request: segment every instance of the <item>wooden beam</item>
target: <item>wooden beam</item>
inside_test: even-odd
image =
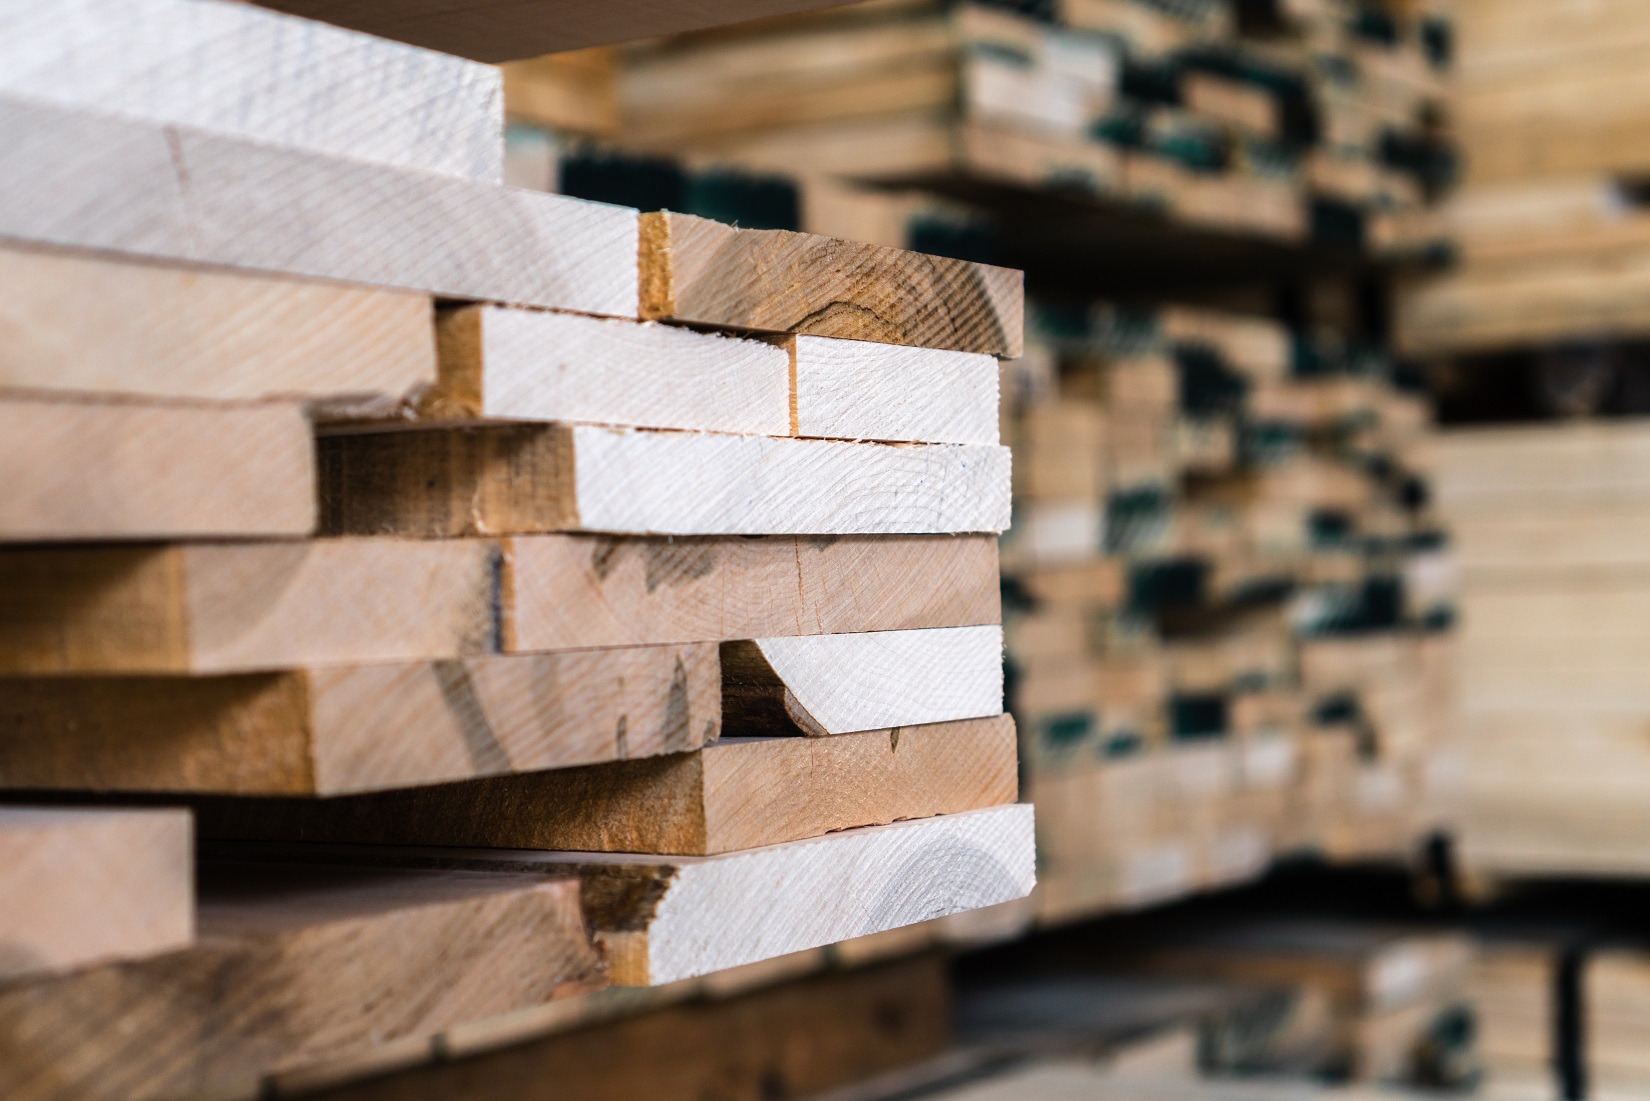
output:
[[[741,639],[998,623],[1002,617],[996,539],[990,536],[713,539],[666,540],[591,536],[533,536],[507,540],[502,590],[504,650],[524,652],[578,647]]]
[[[713,855],[816,837],[850,828],[930,817],[1010,803],[1017,797],[1016,737],[1012,719],[1001,717],[873,731],[827,738],[729,737],[691,753],[337,799],[209,800],[196,808],[201,836],[221,839]]]
[[[194,792],[251,795],[338,795],[636,758],[695,749],[718,737],[721,685],[714,643],[521,656],[493,655],[430,663],[355,665],[209,677],[0,678],[0,787],[71,790]]]
[[[263,867],[207,869],[203,875],[198,946],[148,960],[91,968],[60,978],[10,984],[0,990],[0,1094],[17,1101],[67,1097],[132,1101],[251,1092],[260,1076],[348,1055],[597,988],[602,964],[585,931],[575,879],[498,874]]]
[[[223,846],[242,859],[321,861],[540,873],[576,872],[581,877],[586,918],[608,956],[610,981],[619,985],[658,985],[1026,896],[1035,882],[1031,806],[1020,803],[919,820],[850,830],[810,839],[717,855],[666,857],[640,854],[275,843]]]
[[[999,366],[991,355],[801,335],[790,338],[795,420],[791,434],[807,437],[970,444],[999,443]]]
[[[729,1000],[695,1001],[474,1056],[424,1065],[317,1094],[314,1101],[493,1101],[504,1096],[520,1101],[629,1101],[640,1096],[661,1101],[700,1101],[707,1096],[752,1101],[775,1097],[811,1097],[837,1087],[850,1087],[883,1072],[900,1070],[942,1053],[949,1045],[950,1002],[944,957],[932,954],[878,966],[833,973],[769,987]]]
[[[777,436],[791,434],[786,353],[770,343],[655,324],[540,311],[473,306],[442,313],[439,324],[440,384],[421,403],[420,412],[433,418],[559,421]]]
[[[313,532],[316,520],[314,463],[310,423],[299,405],[287,403],[236,407],[94,402],[60,399],[4,397],[0,399],[0,511],[0,542],[33,542],[55,540],[182,538],[220,536],[304,536]]]
[[[637,312],[638,215],[624,208],[269,145],[181,126],[162,125],[0,96],[0,238],[419,291],[445,296],[628,317]]]
[[[198,400],[300,399],[325,402],[324,408],[363,406],[384,411],[437,379],[432,303],[429,296],[223,271],[164,266],[72,253],[0,247],[0,281],[8,288],[0,303],[0,388]]]
[[[502,178],[503,79],[496,68],[224,0],[82,0],[73,7],[54,11],[21,5],[8,14],[0,41],[0,91],[65,107],[114,113],[148,122],[188,126],[331,155],[495,183]]]
[[[766,733],[793,724],[809,735],[836,734],[999,715],[1003,704],[1003,636],[1001,626],[984,625],[884,632],[795,636],[723,644],[723,709],[732,732]]]
[[[747,436],[653,432],[586,425],[489,425],[458,428],[432,428],[329,435],[318,441],[323,531],[332,534],[389,534],[429,537],[580,530],[632,534],[711,535],[998,532],[1009,526],[1009,454],[1006,448],[983,445],[902,446]]]
[[[266,6],[420,46],[483,61],[498,62],[725,25],[831,6],[841,0],[688,0],[663,6],[637,0],[597,3],[587,0],[569,3],[564,0],[268,0]]]
[[[0,909],[0,981],[73,969],[110,960],[136,958],[186,947],[194,936],[192,827],[188,813],[180,810],[85,810],[0,807],[0,893],[7,901]]]
[[[0,671],[9,674],[100,673],[206,673],[263,670],[297,666],[449,659],[486,651],[495,639],[494,593],[499,554],[497,543],[470,541],[325,540],[306,542],[6,550],[0,555]]]
[[[1018,357],[1023,347],[1023,275],[1018,271],[789,231],[741,229],[694,216],[668,213],[643,214],[641,237],[642,312],[644,317],[757,331],[786,332]]]

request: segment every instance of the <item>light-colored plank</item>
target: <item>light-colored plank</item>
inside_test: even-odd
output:
[[[198,806],[200,834],[219,839],[711,855],[816,837],[847,829],[1009,804],[1017,797],[1016,739],[1012,719],[1002,717],[873,731],[825,738],[731,736],[692,753],[336,799],[214,800]]]
[[[190,816],[183,810],[79,810],[0,807],[0,938],[0,982],[41,973],[64,971],[110,960],[137,958],[188,946],[194,933],[193,837]]]
[[[741,229],[689,215],[654,213],[642,216],[641,263],[643,317],[770,332],[787,332],[1009,356],[1020,355],[1023,345],[1023,276],[1017,271],[789,231]]]
[[[845,831],[811,839],[711,856],[664,857],[640,854],[271,843],[240,848],[241,854],[282,860],[300,856],[307,860],[537,873],[576,872],[583,882],[585,916],[608,955],[610,981],[621,986],[658,985],[1026,896],[1035,884],[1032,806],[1010,805]]]
[[[201,400],[298,398],[340,406],[388,407],[437,379],[432,301],[425,295],[219,271],[166,266],[72,253],[0,247],[0,281],[8,290],[0,300],[0,388]]]
[[[441,384],[422,402],[421,413],[434,417],[560,421],[777,436],[791,435],[789,386],[785,351],[771,344],[667,326],[549,312],[474,306],[443,313],[439,325]]]
[[[721,692],[716,646],[704,644],[623,648],[525,656],[494,655],[431,663],[321,667],[281,673],[176,678],[152,677],[0,678],[0,787],[45,789],[193,792],[247,795],[336,795],[653,756],[696,749],[718,736]]]
[[[0,542],[236,536],[301,536],[311,534],[316,523],[315,468],[310,424],[300,405],[284,403],[220,408],[196,406],[11,397],[0,400],[0,485]]]
[[[307,542],[6,550],[0,554],[0,669],[6,674],[106,673],[216,673],[318,665],[449,659],[490,649],[497,633],[493,604],[499,554],[497,543],[474,541],[323,540]]]
[[[894,445],[696,433],[656,432],[585,425],[483,425],[330,435],[319,441],[322,529],[328,533],[438,536],[582,530],[623,534],[693,535],[962,533],[1002,531],[1009,523],[1009,451],[991,445]]]
[[[76,0],[48,5],[9,0],[0,9],[0,91],[67,107],[104,111],[154,123],[185,125],[322,153],[495,183],[502,178],[503,79],[496,68],[225,0]]]
[[[157,1101],[186,1096],[249,1096],[262,1075],[350,1055],[593,989],[601,984],[601,962],[584,929],[577,882],[569,878],[448,872],[284,868],[266,865],[240,872],[209,868],[203,876],[197,947],[147,960],[87,969],[62,978],[15,983],[0,990],[1,1094],[17,1101],[72,1097],[95,1101]]]
[[[445,296],[622,316],[636,315],[638,222],[632,210],[558,196],[294,150],[179,126],[165,126],[0,96],[0,238],[422,291]]]
[[[578,647],[728,640],[998,623],[1002,617],[996,539],[990,536],[715,539],[652,540],[580,536],[538,536],[511,539],[505,549],[503,649],[520,652]]]
[[[999,368],[996,358],[986,354],[910,347],[816,336],[795,336],[791,341],[795,417],[794,434],[806,437],[971,444],[999,443]]]
[[[1003,705],[1003,638],[1000,626],[971,626],[868,633],[797,636],[730,643],[723,646],[724,708],[731,723],[742,718],[754,725],[779,726],[788,720],[810,735],[835,734],[998,715]]]
[[[840,0],[687,0],[663,6],[636,0],[596,3],[591,0],[516,0],[269,0],[266,6],[465,57],[496,62],[708,28],[829,6]]]

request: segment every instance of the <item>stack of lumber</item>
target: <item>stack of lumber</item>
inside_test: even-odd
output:
[[[1556,994],[1559,989],[1561,949],[1553,940],[1536,935],[1482,935],[1469,982],[1470,998],[1476,1014],[1478,1052],[1483,1066],[1486,1088],[1495,1096],[1553,1097],[1556,1093],[1560,1030]]]
[[[1277,853],[1310,847],[1340,859],[1401,854],[1438,823],[1451,748],[1444,725],[1449,686],[1450,565],[1424,497],[1429,429],[1424,401],[1394,386],[1379,357],[1319,354],[1327,346],[1262,319],[1177,306],[1146,312],[1099,305],[1076,317],[1037,312],[1047,342],[1010,367],[1008,394],[1015,453],[1015,527],[1004,543],[1008,642],[1027,789],[1039,807],[1042,912],[1049,921],[1134,905],[1257,876]]]
[[[1414,288],[1402,301],[1398,321],[1400,339],[1415,352],[1467,355],[1582,338],[1641,338],[1650,333],[1650,217],[1645,210],[1643,183],[1650,168],[1650,84],[1639,61],[1650,36],[1650,10],[1632,0],[1458,0],[1460,45],[1455,106],[1467,164],[1464,185],[1445,213],[1463,261],[1457,272]]]
[[[0,107],[0,264],[8,273],[0,373],[0,851],[0,1094],[8,1098],[252,1096],[266,1077],[360,1056],[611,984],[654,986],[1024,897],[1034,884],[1031,808],[1017,804],[1016,730],[1004,714],[997,539],[1010,518],[1010,454],[998,441],[998,359],[1021,351],[1020,273],[803,234],[759,232],[502,186],[501,76],[495,68],[244,5],[213,0],[99,0],[11,13]]]
[[[1467,988],[1474,951],[1472,939],[1464,935],[1350,921],[1269,917],[1221,921],[1176,931],[1128,955],[1127,967],[1153,973],[1303,987],[1327,998],[1333,1023],[1333,1042],[1318,1072],[1333,1078],[1449,1087],[1470,1081],[1474,1070],[1472,1013]]]
[[[1605,946],[1588,954],[1584,963],[1583,1000],[1585,1071],[1589,1097],[1626,1100],[1650,1096],[1650,954],[1639,944]]]
[[[1650,428],[1630,422],[1561,423],[1448,432],[1439,449],[1439,501],[1459,539],[1463,622],[1460,638],[1460,724],[1466,760],[1460,843],[1466,868],[1484,875],[1644,875],[1650,868],[1643,844],[1650,773],[1642,732],[1649,715],[1642,608],[1650,595],[1650,561],[1638,532],[1650,518],[1650,497],[1643,472],[1650,457]]]
[[[1427,203],[1452,164],[1442,129],[1443,55],[1426,44],[1448,32],[1442,15],[1330,2],[1238,18],[1237,7],[1221,3],[1154,4],[1146,0],[1074,0],[1052,5],[871,0],[844,9],[626,47],[619,65],[616,142],[628,151],[680,158],[691,175],[710,165],[799,177],[801,225],[814,229],[814,219],[886,222],[889,197],[855,189],[1057,190],[1102,206],[1151,212],[1176,224],[1294,245],[1308,240],[1390,253],[1423,250],[1437,235]],[[602,132],[539,106],[553,77],[541,69],[524,75],[510,106],[515,121],[569,136]],[[909,209],[927,201],[915,192],[893,200]]]

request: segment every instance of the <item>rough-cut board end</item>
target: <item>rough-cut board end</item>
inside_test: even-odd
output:
[[[640,215],[638,256],[639,274],[639,317],[653,320],[671,317],[675,311],[673,288],[671,220],[668,213],[654,212]]]

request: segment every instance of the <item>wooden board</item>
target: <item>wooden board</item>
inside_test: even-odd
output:
[[[341,406],[388,407],[437,379],[432,304],[428,296],[230,272],[163,266],[81,254],[0,247],[0,278],[8,292],[0,300],[0,388],[198,400],[239,400],[288,397]]]
[[[316,527],[315,470],[309,419],[297,404],[222,407],[10,397],[0,399],[0,483],[8,487],[0,501],[0,542],[34,542],[55,540],[305,536]]]
[[[831,6],[839,0],[694,0],[662,6],[631,0],[596,4],[590,0],[569,3],[564,0],[269,0],[266,6],[460,56],[496,62],[718,26]]]
[[[712,855],[815,837],[846,829],[1010,804],[1018,794],[1013,720],[997,718],[907,727],[824,738],[730,737],[691,753],[338,799],[211,800],[197,806],[200,835],[220,839]]]
[[[868,633],[795,636],[726,643],[722,646],[724,712],[731,730],[765,733],[794,725],[809,735],[826,735],[999,715],[1003,702],[1003,633],[999,626],[972,626]]]
[[[39,789],[193,792],[253,795],[337,795],[676,753],[701,747],[718,735],[721,687],[714,643],[520,656],[492,655],[429,663],[320,667],[280,673],[193,677],[0,678],[0,786]]]
[[[0,990],[0,1093],[14,1099],[76,1098],[116,1101],[250,1093],[263,1075],[442,1031],[464,1021],[500,1015],[601,985],[601,962],[584,931],[576,880],[495,874],[261,867],[248,870],[208,869],[202,884],[198,946],[144,961],[90,968],[65,977],[12,984]]]
[[[997,532],[1009,527],[1009,451],[989,445],[906,446],[714,434],[653,432],[585,425],[486,425],[329,435],[318,441],[323,531],[332,534],[443,536],[580,530],[626,534],[713,535]]]
[[[503,590],[503,649],[521,652],[577,647],[730,640],[998,623],[1002,617],[996,539],[990,536],[715,539],[654,540],[582,536],[534,536],[507,541]]]
[[[493,600],[500,552],[496,543],[469,541],[322,540],[307,542],[7,550],[0,555],[0,671],[8,674],[103,673],[215,673],[319,665],[447,659],[483,652],[496,640]]]
[[[234,846],[241,858],[292,859],[538,873],[576,871],[584,886],[585,915],[608,956],[610,981],[619,985],[657,985],[1025,896],[1034,884],[1032,806],[1014,804],[920,820],[844,831],[822,837],[713,856],[662,857],[639,854],[270,843]]]
[[[193,837],[190,816],[183,810],[85,810],[0,807],[0,894],[7,902],[0,910],[0,982],[41,973],[65,971],[110,960],[137,958],[188,946],[194,933]]]
[[[791,433],[805,437],[972,444],[999,443],[999,366],[994,356],[812,336],[795,336],[790,340],[794,419]]]
[[[326,540],[280,544],[10,550],[0,554],[0,673],[216,673],[327,665],[440,660],[502,649],[523,652],[996,623],[1000,618],[995,539],[988,537],[642,540],[545,535],[510,540],[501,566],[499,544],[489,541]]]
[[[0,238],[420,291],[445,296],[629,317],[636,315],[638,226],[635,211],[563,197],[294,150],[179,126],[165,126],[0,96]]]
[[[315,1095],[318,1101],[422,1101],[436,1096],[451,1101],[492,1101],[505,1096],[522,1101],[630,1101],[641,1096],[660,1101],[702,1101],[707,1095],[737,1101],[810,1096],[835,1087],[849,1087],[884,1071],[895,1072],[942,1052],[949,1044],[950,1003],[944,958],[933,954],[874,967],[837,972],[760,989],[730,1000],[696,1000],[589,1028],[418,1067]]]
[[[1023,276],[1017,271],[788,231],[740,229],[688,215],[655,212],[642,216],[642,312],[644,317],[760,331],[787,332],[1009,356],[1020,355],[1023,345]]]
[[[550,312],[475,306],[442,313],[439,326],[441,382],[421,403],[420,413],[433,417],[577,422],[775,436],[791,435],[791,403],[785,351],[769,343],[660,325]]]
[[[0,18],[0,92],[73,108],[110,112],[153,123],[189,126],[326,154],[496,183],[502,178],[503,79],[495,68],[224,0],[79,0],[68,7],[12,4]]]

